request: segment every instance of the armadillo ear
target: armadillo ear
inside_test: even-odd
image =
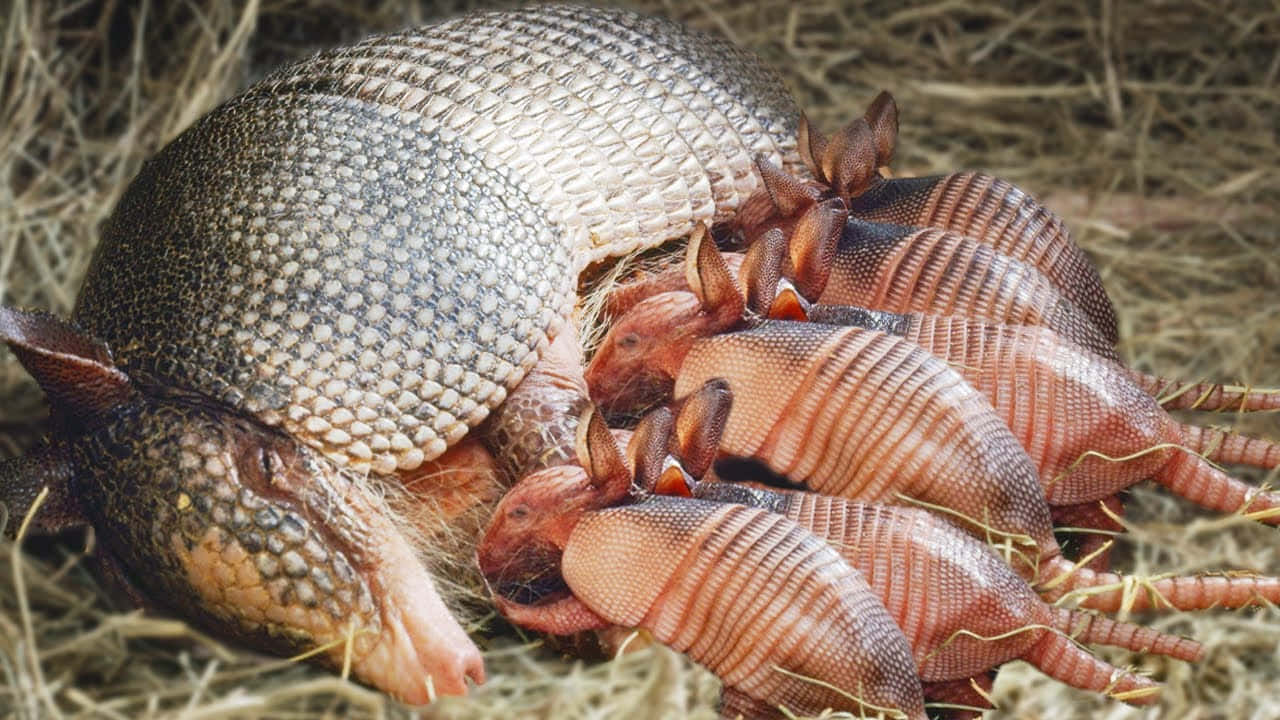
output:
[[[670,409],[662,407],[647,413],[635,428],[627,450],[633,462],[635,482],[643,489],[652,492],[655,488],[664,466],[674,425],[674,416]]]
[[[705,226],[700,224],[691,236],[686,256],[685,275],[690,288],[699,299],[703,311],[719,320],[721,324],[731,324],[741,319],[744,309],[744,301],[726,264]]]
[[[805,322],[810,321],[811,305],[801,294],[792,283],[784,278],[779,283],[767,313],[769,319]]]
[[[790,243],[790,257],[794,271],[796,288],[807,298],[816,299],[821,296],[829,278],[840,238],[848,218],[848,211],[844,201],[837,197],[814,206],[802,216],[795,226]]]
[[[832,189],[838,196],[848,198],[862,193],[868,187],[878,168],[876,139],[870,126],[865,118],[857,118],[839,131],[828,144],[822,160],[823,171],[828,178]]]
[[[739,278],[747,294],[747,308],[760,315],[767,315],[783,272],[783,266],[786,259],[787,245],[783,231],[779,228],[773,228],[753,244],[746,252],[739,273]]]
[[[820,161],[826,155],[827,142],[825,138],[817,129],[812,127],[806,116],[802,113],[798,121],[797,136],[797,149],[803,162],[816,179],[824,183],[829,183],[830,179],[824,174]]]
[[[47,313],[0,307],[0,336],[43,389],[56,414],[76,420],[102,416],[125,401],[132,391],[128,377],[116,367],[105,344],[89,336],[67,322]]]
[[[784,218],[793,217],[815,202],[820,195],[818,189],[806,185],[798,179],[771,162],[764,155],[757,155],[754,162],[763,184],[777,211]]]
[[[732,404],[733,395],[728,381],[722,378],[714,378],[705,383],[684,401],[676,420],[676,435],[677,455],[690,475],[696,478],[704,476],[711,467],[718,453],[721,438],[727,424]]]
[[[898,113],[898,108],[892,95],[886,91],[881,91],[869,105],[864,116],[871,129],[877,150],[877,157],[876,162],[879,167],[884,167],[890,165],[895,149],[899,126]]]
[[[580,465],[587,471],[591,483],[600,493],[599,503],[603,506],[608,506],[624,498],[630,491],[632,478],[625,461],[602,415],[593,406],[589,406],[579,420],[576,438],[576,451]]]

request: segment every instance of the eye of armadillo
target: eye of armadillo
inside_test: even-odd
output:
[[[290,487],[296,473],[317,461],[302,454],[274,434],[219,413],[175,403],[148,402],[69,446],[76,467],[74,490],[128,576],[147,596],[264,649],[290,653],[339,637],[350,618],[376,632],[380,624],[373,591],[365,572],[371,559],[356,543],[368,539],[369,528],[341,501],[340,479],[319,472],[307,479],[320,485],[333,482],[328,491],[312,487],[303,494]],[[333,499],[323,523],[315,521],[326,494]]]

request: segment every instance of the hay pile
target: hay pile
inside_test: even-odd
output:
[[[1079,242],[1096,258],[1120,313],[1124,355],[1139,368],[1190,379],[1208,377],[1280,386],[1280,163],[1276,119],[1280,114],[1280,19],[1267,3],[1114,3],[1036,2],[1012,10],[982,2],[941,2],[905,7],[895,2],[667,2],[638,3],[754,48],[783,72],[814,120],[829,130],[856,114],[877,88],[893,90],[903,110],[897,172],[915,174],[980,167],[1017,183],[1066,216]],[[0,299],[68,314],[100,224],[141,161],[215,103],[283,60],[369,32],[415,24],[475,3],[370,2],[357,11],[336,0],[140,3],[12,0],[0,35]],[[11,543],[0,544],[0,717],[385,717],[403,714],[378,695],[314,669],[225,648],[171,621],[113,612],[99,595],[72,539],[60,544],[34,542],[18,567]],[[1155,625],[1205,641],[1209,656],[1197,666],[1108,655],[1153,671],[1168,682],[1160,708],[1142,712],[1066,689],[1018,663],[1006,669],[997,686],[998,718],[1280,717],[1280,613],[1270,610],[1163,617]],[[448,717],[710,716],[716,682],[665,651],[645,651],[608,665],[581,666],[502,638],[490,653],[491,682],[470,701],[442,703],[424,714]],[[1120,561],[1138,574],[1233,567],[1280,574],[1275,531],[1228,518],[1207,517],[1155,491],[1135,492],[1137,524]],[[0,355],[0,454],[14,454],[34,439],[42,409],[39,394],[9,354]],[[1275,414],[1238,423],[1243,429],[1280,438]]]

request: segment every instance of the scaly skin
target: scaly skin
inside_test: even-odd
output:
[[[655,498],[632,504],[625,498],[631,479],[625,468],[588,472],[576,464],[538,470],[518,483],[499,505],[479,549],[481,567],[494,586],[502,613],[524,626],[560,635],[613,625],[647,628],[660,640],[716,672],[726,684],[724,717],[736,710],[751,718],[779,716],[778,705],[800,714],[816,714],[827,708],[859,710],[851,695],[874,706],[900,709],[912,718],[924,718],[920,685],[907,642],[862,578],[829,547],[788,520],[765,511],[692,500]],[[836,692],[796,675],[835,687]]]
[[[1064,633],[1085,644],[1116,644],[1136,651],[1166,654],[1186,660],[1198,660],[1201,650],[1198,643],[1090,615],[1051,608],[988,547],[934,515],[918,509],[861,503],[809,493],[777,493],[720,482],[696,483],[693,497],[769,508],[831,543],[854,568],[860,570],[910,642],[922,682],[935,683],[977,676],[1012,659],[1028,657],[1046,635]],[[1158,687],[1145,678],[1132,678],[1123,683],[1129,689]],[[1084,689],[1102,692],[1109,688],[1085,685]],[[1048,674],[1058,677],[1055,667],[1041,667]],[[1141,697],[1143,703],[1154,701],[1154,694]],[[1068,682],[1076,678],[1062,674]]]
[[[998,251],[1039,269],[1066,298],[1082,309],[1105,340],[1113,346],[1118,339],[1115,312],[1104,290],[1096,268],[1070,236],[1060,218],[1022,191],[1007,182],[982,173],[964,172],[939,177],[881,180],[851,202],[851,215],[870,221],[912,226],[936,227],[980,239]]]
[[[816,300],[824,303],[854,305],[894,312],[916,311],[942,315],[965,314],[1013,324],[1043,325],[1101,355],[1116,360],[1114,345],[1101,337],[1088,317],[1033,267],[1002,254],[981,243],[954,232],[935,229],[917,230],[850,219],[838,245],[828,281]]]
[[[840,308],[814,306],[809,318],[816,322],[850,321],[855,325],[889,330],[952,364],[991,403],[1036,463],[1050,505],[1071,505],[1103,499],[1149,476],[1167,486],[1179,481],[1191,500],[1220,511],[1261,511],[1280,506],[1280,495],[1250,488],[1190,454],[1202,453],[1211,461],[1247,464],[1270,469],[1280,464],[1280,446],[1265,440],[1178,423],[1120,367],[1041,328],[993,323],[969,317],[947,317],[922,313],[884,314],[853,308],[838,318]]]
[[[846,204],[850,217],[875,223],[945,230],[973,238],[1002,254],[1037,270],[1071,303],[1079,308],[1098,333],[1101,344],[1112,348],[1118,340],[1116,314],[1094,264],[1072,239],[1061,219],[1026,193],[1003,180],[982,173],[962,172],[936,177],[890,179],[882,177],[881,168],[888,165],[897,143],[897,103],[884,91],[869,106],[865,116],[854,120],[828,139],[802,118],[798,126],[798,150],[817,182],[807,182],[761,160],[756,163],[765,180],[765,191],[750,198],[734,225],[749,238],[759,237],[769,227],[789,224],[816,200],[835,196]]]
[[[196,507],[210,471],[181,461],[184,418],[197,418],[198,455],[231,467],[265,449],[307,459],[283,485],[268,483],[273,503],[307,508],[306,488],[341,487],[355,511],[374,517],[381,486],[420,485],[426,464],[460,442],[528,375],[573,307],[578,273],[588,262],[680,237],[700,221],[723,221],[757,186],[751,161],[758,153],[798,169],[794,145],[796,107],[774,74],[732,44],[621,10],[542,6],[522,10],[479,13],[321,53],[279,71],[205,116],[145,165],[108,220],[67,328],[44,322],[23,362],[38,375],[60,421],[50,454],[0,465],[0,489],[22,504],[40,480],[86,492],[76,498],[139,592],[212,631],[287,655],[331,641],[330,609],[296,609],[310,594],[292,591],[269,598],[281,618],[271,626],[253,620],[256,605],[222,597],[273,555],[268,547],[218,545],[244,528],[231,506]],[[355,665],[357,677],[410,702],[426,701],[428,675],[440,695],[466,692],[465,678],[482,679],[477,652],[438,597],[422,559],[412,557],[400,527],[372,522],[361,541],[396,556],[355,568],[374,608],[344,615],[387,619],[408,592],[436,614],[407,612],[398,647],[418,649]],[[493,496],[491,482],[463,473],[438,500],[439,513],[452,517]],[[525,413],[508,413],[510,426],[487,428],[497,456],[538,458],[546,448],[510,447],[531,438]],[[319,543],[330,558],[354,551],[338,542],[340,517],[318,511],[307,516],[300,542]],[[237,557],[235,569],[186,574],[194,548],[221,549]],[[77,384],[81,367],[108,381],[102,388]],[[228,475],[213,485],[234,499],[239,475]],[[326,569],[318,556],[301,555],[303,573]],[[27,341],[5,329],[0,336],[15,347]],[[173,410],[175,395],[199,411]],[[430,531],[438,519],[407,518]],[[97,390],[126,387],[121,397]]]
[[[785,518],[762,510],[683,499],[652,499],[638,504],[587,513],[569,537],[562,563],[563,576],[578,598],[613,623],[649,628],[656,638],[714,670],[734,692],[801,714],[816,714],[827,708],[857,712],[865,708],[894,708],[913,720],[925,718],[920,685],[905,638],[860,574],[826,544]]]

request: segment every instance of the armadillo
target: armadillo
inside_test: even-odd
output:
[[[129,582],[149,598],[215,631],[275,652],[292,653],[323,646],[339,665],[348,652],[356,676],[410,702],[466,691],[466,678],[483,678],[480,656],[439,598],[421,560],[385,517],[384,479],[413,472],[458,443],[504,401],[539,358],[574,306],[578,273],[593,261],[679,237],[700,221],[720,221],[757,188],[751,161],[757,154],[801,171],[794,147],[796,106],[776,76],[751,55],[722,40],[623,10],[541,6],[517,11],[479,13],[329,51],[280,70],[202,118],[144,166],[107,223],[69,324],[47,316],[5,310],[0,333],[47,391],[58,430],[48,446],[0,466],[0,492],[17,516],[25,513],[40,484],[50,487],[58,517],[83,511]]]
[[[860,573],[822,540],[789,519],[766,510],[635,492],[633,480],[640,457],[629,449],[627,462],[599,413],[589,407],[579,428],[575,462],[528,473],[502,498],[478,548],[479,566],[495,588],[495,602],[502,613],[522,626],[561,634],[614,626],[646,628],[657,639],[713,670],[724,681],[720,717],[771,718],[845,710],[857,715],[924,719],[921,683],[906,638]],[[638,454],[648,456],[664,452],[656,443]]]

